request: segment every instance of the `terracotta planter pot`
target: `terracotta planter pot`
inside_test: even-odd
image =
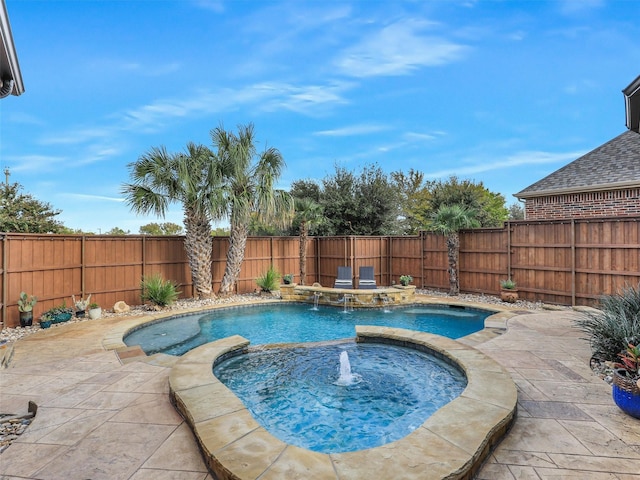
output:
[[[502,301],[509,303],[514,303],[519,299],[518,290],[516,289],[502,289],[501,292],[500,296]]]

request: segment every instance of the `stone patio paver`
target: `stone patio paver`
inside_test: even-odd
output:
[[[212,480],[200,455],[192,432],[168,401],[168,376],[173,360],[165,356],[119,358],[114,351],[104,351],[103,339],[113,328],[132,319],[106,318],[42,331],[16,342],[10,367],[0,371],[0,411],[21,414],[26,413],[28,400],[34,400],[39,407],[36,417],[25,433],[0,455],[0,478],[49,479]],[[544,311],[519,315],[508,319],[508,331],[502,335],[476,336],[470,343],[497,361],[510,372],[518,388],[519,412],[513,428],[486,461],[476,478],[480,480],[550,479],[611,480],[640,480],[640,421],[621,413],[611,400],[610,387],[592,374],[588,367],[589,349],[580,332],[571,325],[577,313],[568,311]]]

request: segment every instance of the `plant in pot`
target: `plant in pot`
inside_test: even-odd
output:
[[[102,316],[102,311],[100,305],[94,302],[88,305],[88,315],[90,319],[98,319]]]
[[[72,299],[75,307],[75,313],[77,318],[84,318],[86,310],[90,302],[91,294],[84,300],[81,296],[79,300],[76,300],[74,295],[72,295]]]
[[[403,286],[408,286],[413,280],[412,276],[408,275],[401,275],[399,278],[400,284]]]
[[[517,285],[515,281],[510,278],[507,279],[500,280],[500,284],[501,290],[500,296],[502,301],[510,303],[514,303],[519,299]]]
[[[612,389],[612,394],[614,401],[618,407],[626,413],[636,418],[640,418],[640,344],[635,346],[629,343],[625,351],[619,354],[619,361],[614,364],[614,369]]]
[[[31,326],[33,319],[33,308],[37,302],[37,297],[33,296],[29,296],[25,291],[21,292],[17,303],[20,314],[20,326],[23,328],[27,326]]]
[[[54,307],[50,309],[44,313],[48,313],[52,320],[54,324],[58,323],[62,323],[70,320],[73,314],[73,309],[66,306],[66,302],[64,300],[61,305]]]
[[[282,278],[283,282],[285,285],[289,285],[293,283],[294,275],[292,274],[284,274]]]
[[[49,328],[53,324],[62,323],[70,320],[73,314],[73,309],[66,306],[66,302],[64,302],[60,305],[52,308],[43,313],[40,318],[40,324],[41,328]]]

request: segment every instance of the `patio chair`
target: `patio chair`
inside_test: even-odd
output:
[[[374,274],[374,266],[360,266],[359,269],[359,274],[358,289],[376,289],[377,287]]]
[[[338,266],[338,275],[334,283],[334,288],[338,288],[351,289],[353,288],[352,273],[352,268],[349,266]]]

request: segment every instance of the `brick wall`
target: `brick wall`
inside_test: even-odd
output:
[[[570,218],[606,217],[619,216],[640,216],[640,188],[631,188],[619,190],[578,193],[555,195],[526,199],[525,208],[526,220],[548,220]]]

